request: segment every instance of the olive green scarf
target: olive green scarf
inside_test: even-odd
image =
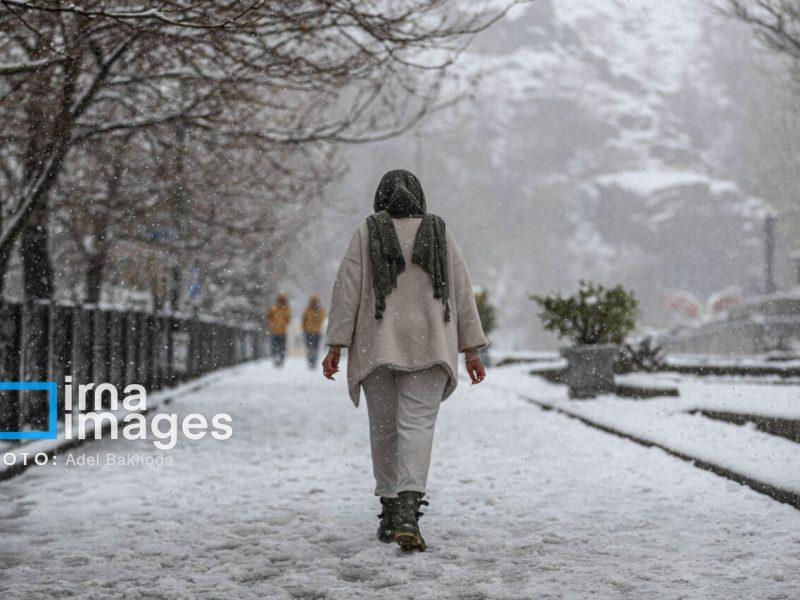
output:
[[[445,224],[442,218],[426,212],[425,196],[419,181],[412,173],[404,170],[393,170],[383,176],[375,194],[374,206],[375,214],[368,217],[368,247],[373,273],[372,281],[375,298],[375,319],[381,319],[386,307],[385,299],[397,285],[397,277],[405,268],[405,262],[392,218],[423,217],[415,240],[411,260],[429,273],[432,279],[434,298],[441,299],[444,307],[444,321],[450,321],[449,288],[447,277],[447,246]]]

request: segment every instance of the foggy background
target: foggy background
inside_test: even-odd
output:
[[[713,8],[753,4],[737,0],[660,2],[656,0],[538,0],[520,3],[416,0],[411,11],[375,12],[380,2],[314,12],[304,3],[257,9],[259,61],[251,61],[249,45],[233,28],[221,36],[194,26],[193,19],[227,19],[226,8],[170,5],[187,22],[169,26],[150,15],[86,17],[74,6],[61,13],[33,7],[25,24],[11,11],[1,11],[0,115],[4,124],[0,156],[0,286],[3,296],[187,313],[259,322],[277,291],[287,291],[297,313],[314,292],[327,304],[337,266],[353,230],[371,212],[374,189],[385,170],[405,167],[421,177],[430,211],[442,215],[459,241],[476,285],[485,288],[498,310],[499,330],[492,335],[496,349],[553,348],[557,340],[542,331],[529,293],[571,292],[581,279],[629,287],[641,301],[640,331],[669,329],[687,321],[666,307],[671,298],[696,298],[702,306],[721,294],[747,299],[771,289],[765,274],[765,219],[775,218],[774,284],[778,291],[794,289],[797,278],[799,116],[795,55],[785,48],[768,47],[753,28]],[[67,88],[78,110],[56,110]],[[79,57],[73,75],[63,68],[70,51]],[[104,23],[83,37],[68,37],[96,21]],[[103,59],[113,66],[103,75]]]
[[[669,328],[675,321],[664,305],[668,290],[686,290],[704,301],[712,294],[733,287],[748,296],[764,292],[764,218],[768,212],[791,211],[797,204],[798,109],[795,83],[785,61],[759,44],[748,27],[714,12],[701,2],[541,0],[514,8],[505,19],[477,37],[455,68],[461,77],[482,75],[472,95],[455,107],[430,115],[420,126],[398,138],[375,144],[344,147],[337,157],[348,172],[330,192],[295,251],[286,255],[287,272],[276,288],[287,289],[298,308],[314,290],[327,302],[335,271],[353,230],[371,212],[372,198],[380,176],[391,168],[406,168],[418,173],[426,192],[429,211],[441,214],[458,239],[476,285],[485,286],[498,307],[499,329],[492,338],[496,348],[554,348],[555,338],[541,330],[529,292],[571,291],[581,278],[629,286],[642,301],[642,327]],[[788,217],[779,219],[776,276],[781,287],[791,287],[795,281],[789,256],[799,220]]]

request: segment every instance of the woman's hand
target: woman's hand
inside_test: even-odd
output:
[[[466,359],[466,370],[471,380],[472,384],[477,384],[483,381],[485,377],[485,369],[479,357],[475,356],[476,357],[470,357]]]
[[[339,371],[339,364],[341,353],[341,348],[337,346],[331,346],[326,356],[322,362],[323,372],[324,377],[331,380],[334,380],[333,375]]]

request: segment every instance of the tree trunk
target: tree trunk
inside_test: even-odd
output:
[[[29,220],[22,232],[20,249],[23,262],[23,279],[24,295],[26,299],[53,299],[53,274],[48,247],[48,202],[41,201],[32,212]]]
[[[103,282],[103,277],[106,260],[106,254],[98,252],[89,256],[88,260],[88,264],[85,276],[85,301],[89,304],[97,304],[100,302]]]
[[[171,311],[179,311],[182,297],[183,270],[184,259],[182,246],[184,242],[183,237],[183,224],[185,209],[185,190],[186,186],[185,169],[186,139],[186,125],[183,121],[179,121],[176,130],[175,181],[172,192],[173,208],[177,247],[175,258],[177,262],[172,268],[172,287],[169,299]]]
[[[7,266],[11,255],[11,246],[2,246],[0,249],[0,301],[2,301],[6,277]]]
[[[109,231],[110,207],[97,214],[92,215],[91,220],[94,249],[88,256],[88,262],[85,274],[85,301],[90,304],[98,304],[102,296],[102,289],[106,266],[108,261],[109,247]],[[117,189],[113,181],[109,186],[109,199],[115,198]]]
[[[6,272],[11,253],[11,245],[0,245],[0,303],[3,300],[6,277]],[[3,231],[4,225],[2,211],[0,211],[0,231]],[[0,202],[2,202],[3,198],[0,198]]]

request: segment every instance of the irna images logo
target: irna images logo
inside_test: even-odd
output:
[[[120,392],[115,385],[107,382],[79,384],[73,387],[72,376],[66,376],[64,380],[64,391],[63,438],[67,440],[104,439],[151,440],[158,450],[170,450],[176,446],[180,433],[188,440],[201,440],[209,434],[216,440],[226,440],[231,438],[233,433],[231,415],[224,413],[214,414],[210,419],[200,413],[190,413],[180,419],[176,413],[158,412],[148,419],[146,413],[148,409],[146,388],[139,384],[129,384]],[[14,431],[0,432],[0,439],[12,440],[35,439],[56,439],[58,435],[57,402],[57,382],[0,382],[0,391],[48,391],[48,431]]]

